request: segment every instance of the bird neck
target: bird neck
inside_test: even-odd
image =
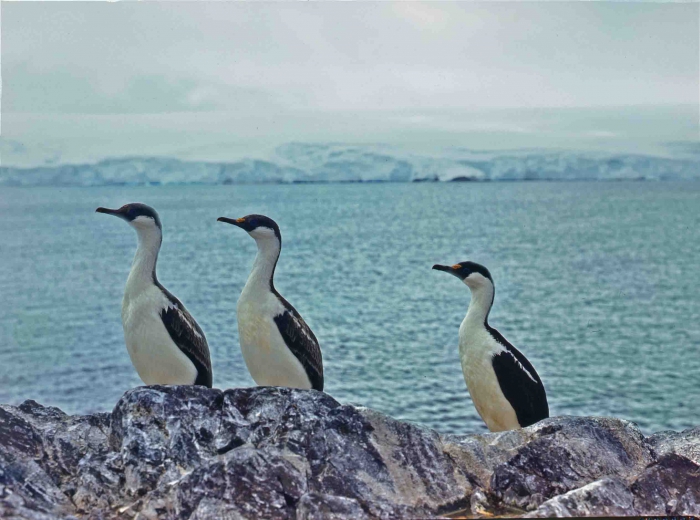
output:
[[[490,284],[471,288],[471,300],[466,314],[465,321],[487,325],[488,316],[492,307],[495,295],[495,288]]]
[[[156,273],[156,266],[158,255],[162,241],[162,235],[159,229],[155,229],[137,230],[138,238],[138,246],[127,282],[127,292],[130,293],[138,292],[142,289],[157,282]]]
[[[258,250],[251,273],[246,284],[245,290],[274,290],[274,274],[276,266],[281,250],[281,242],[276,238],[264,238],[256,239]]]

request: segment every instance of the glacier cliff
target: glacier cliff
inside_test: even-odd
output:
[[[251,158],[230,162],[187,161],[170,157],[125,157],[105,159],[92,164],[68,164],[23,168],[8,166],[0,167],[0,186],[89,186],[112,185],[289,183],[462,181],[575,180],[692,180],[700,178],[700,156],[667,157],[622,153],[536,149],[501,151],[478,151],[461,148],[451,148],[435,154],[411,152],[381,145],[320,144],[289,143],[279,147],[266,159]]]

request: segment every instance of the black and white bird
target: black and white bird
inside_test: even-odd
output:
[[[126,285],[122,305],[122,321],[126,346],[132,362],[143,382],[148,385],[161,384],[174,384],[212,386],[212,370],[208,345],[205,336],[200,327],[181,302],[160,284],[156,275],[156,264],[162,241],[162,228],[158,213],[151,207],[138,203],[130,203],[118,209],[96,208],[97,212],[116,216],[126,221],[136,230],[138,237],[138,246]]]
[[[258,251],[250,275],[237,303],[237,315],[240,343],[244,360],[253,379],[259,386],[282,386],[295,388],[323,390],[324,384],[322,356],[318,342],[314,334],[293,306],[276,291],[274,284],[274,273],[281,250],[281,235],[277,223],[268,217],[254,214],[236,219],[222,217],[217,220],[234,225],[246,231],[256,242]]]
[[[495,287],[490,273],[484,266],[471,262],[463,262],[450,266],[434,265],[433,269],[447,272],[461,279],[471,289],[471,301],[466,315],[459,329],[459,351],[462,368],[467,387],[477,411],[492,432],[516,429],[531,425],[549,416],[548,402],[543,384],[534,368],[524,355],[511,344],[495,329],[488,324],[488,316],[494,301]]]

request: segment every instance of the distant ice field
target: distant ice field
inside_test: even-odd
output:
[[[251,213],[266,213],[280,224],[284,244],[275,285],[311,325],[323,349],[327,392],[343,403],[362,405],[451,434],[486,431],[468,396],[457,353],[457,331],[469,302],[469,289],[453,277],[430,269],[433,264],[473,260],[488,266],[496,283],[496,301],[489,321],[530,359],[545,383],[552,415],[610,415],[634,421],[646,432],[700,425],[700,182],[559,183],[555,182],[259,185],[60,188],[3,188],[0,192],[0,402],[16,404],[28,398],[74,413],[111,410],[124,391],[141,384],[124,347],[120,315],[122,294],[136,245],[136,233],[121,220],[93,212],[97,206],[115,207],[137,201],[153,205],[161,215],[165,238],[158,265],[159,280],[185,304],[206,333],[212,353],[216,388],[252,386],[238,344],[235,306],[255,255],[255,242],[242,230],[216,222],[218,216],[238,217]]]
[[[75,187],[127,185],[134,186],[185,184],[226,185],[230,184],[372,182],[488,181],[548,180],[563,181],[600,180],[605,181],[643,180],[686,181],[700,179],[700,149],[696,143],[678,143],[674,146],[669,145],[666,155],[660,156],[617,152],[535,149],[481,151],[455,147],[433,153],[421,153],[384,145],[359,145],[311,143],[287,143],[276,148],[272,154],[263,158],[246,158],[231,162],[185,161],[171,157],[141,157],[135,156],[108,158],[89,164],[57,164],[26,168],[0,165],[0,186],[28,187],[32,186]],[[7,143],[0,142],[0,151],[8,164],[12,164],[12,154],[2,150]]]

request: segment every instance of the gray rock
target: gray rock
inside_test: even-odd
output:
[[[700,510],[700,467],[689,459],[673,454],[666,454],[648,467],[629,485],[618,478],[608,477],[556,497],[544,503],[535,511],[524,516],[528,517],[617,516],[651,515],[674,516],[697,515]]]
[[[18,518],[47,519],[59,517],[69,517],[75,510],[69,499],[54,483],[36,462],[30,459],[21,459],[5,453],[0,453],[0,518]]]
[[[75,483],[79,462],[91,454],[106,452],[109,414],[97,414],[89,416],[68,416],[56,408],[42,406],[33,401],[26,401],[17,408],[0,405],[0,518],[45,518],[70,517],[78,511],[70,498],[75,488]]]
[[[681,432],[667,431],[657,433],[651,436],[647,440],[648,444],[652,447],[658,456],[661,456],[670,453],[680,455],[700,465],[700,444],[698,440],[700,437],[700,427],[699,427]]]
[[[174,519],[248,518],[299,519],[433,517],[461,512],[468,514],[522,514],[531,509],[530,516],[575,516],[635,514],[700,514],[700,474],[695,456],[700,442],[700,429],[659,434],[645,439],[633,424],[618,419],[557,417],[521,430],[485,435],[442,436],[431,430],[395,420],[372,410],[343,405],[322,392],[258,387],[223,391],[189,386],[138,387],[125,394],[111,413],[69,417],[59,410],[28,401],[18,407],[0,406],[0,517],[38,519],[84,517],[99,519],[123,518]]]
[[[607,477],[546,501],[534,511],[523,516],[530,518],[605,516],[631,516],[637,514],[634,505],[634,497],[624,482],[615,477]]]
[[[358,502],[353,499],[316,493],[310,493],[303,496],[300,500],[297,509],[297,520],[342,520],[350,518],[358,520],[364,520],[369,518]]]
[[[653,461],[652,453],[640,431],[631,423],[617,419],[597,418],[557,417],[542,421],[534,426],[537,438],[530,438],[526,444],[519,447],[514,455],[494,468],[490,483],[490,489],[504,504],[525,509],[534,509],[546,500],[580,487],[606,476],[615,476],[622,479],[628,479],[640,472]],[[513,437],[522,435],[521,431],[507,432]]]
[[[630,489],[635,496],[635,509],[649,515],[700,515],[700,466],[687,458],[674,454],[666,454],[648,468],[635,480]]]

